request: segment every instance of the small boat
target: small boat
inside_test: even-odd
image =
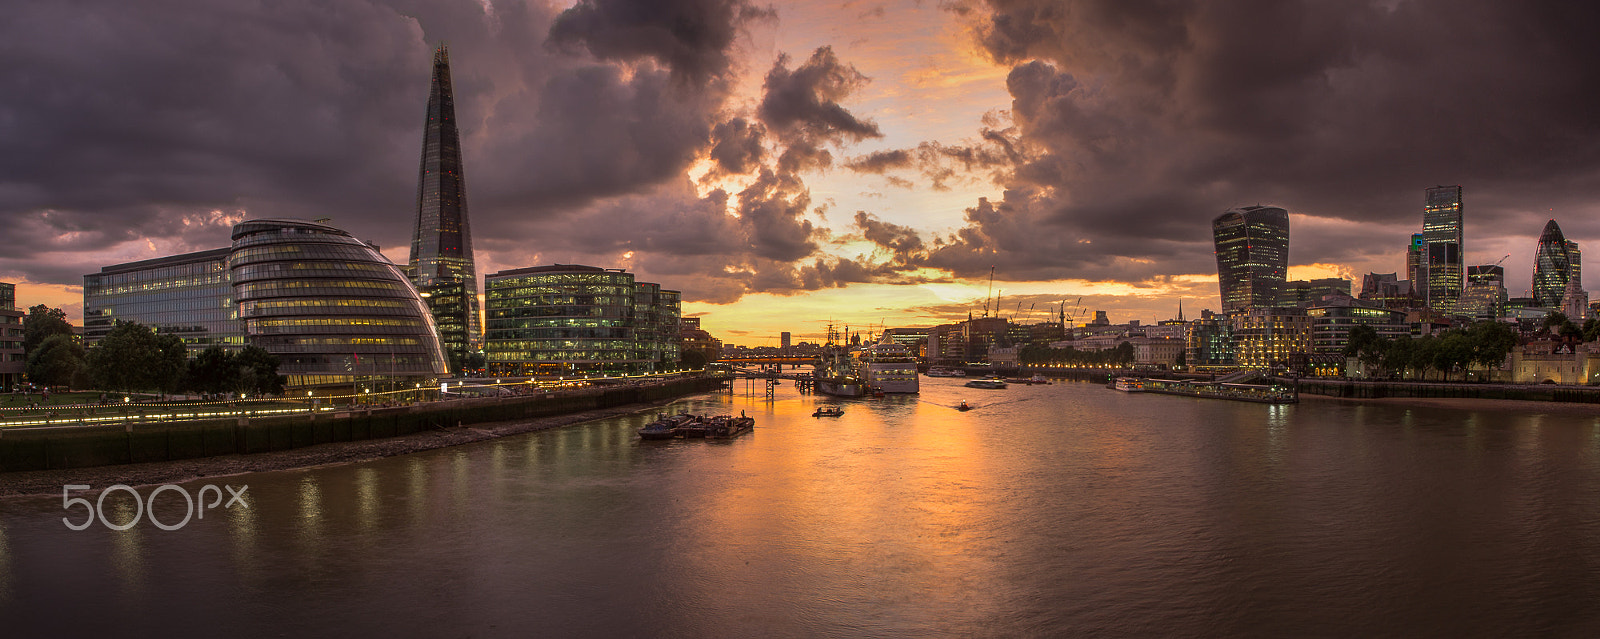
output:
[[[1041,385],[1049,385],[1051,382],[1045,377],[1041,374],[1034,374],[1030,379],[1030,384]]]
[[[1141,392],[1145,390],[1144,385],[1144,381],[1142,378],[1128,377],[1120,377],[1115,380],[1114,387],[1117,390],[1127,392]]]
[[[695,422],[699,419],[693,415],[685,413],[680,415],[663,416],[647,425],[638,431],[642,440],[656,440],[671,439],[680,435],[680,429]]]
[[[843,415],[844,411],[842,407],[827,406],[823,407],[819,407],[813,414],[813,417],[839,417]]]
[[[1004,380],[996,379],[976,379],[967,382],[965,386],[974,388],[989,389],[1004,389],[1008,387]]]
[[[755,418],[745,416],[742,411],[740,416],[736,417],[729,415],[720,415],[708,417],[703,420],[704,425],[704,432],[701,436],[714,439],[735,437],[753,429]]]
[[[971,410],[973,407],[968,404],[966,400],[962,400],[958,406],[957,405],[957,410],[963,412]]]

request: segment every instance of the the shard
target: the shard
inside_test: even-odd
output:
[[[442,45],[434,52],[432,78],[429,93],[420,168],[415,227],[407,271],[418,290],[428,302],[445,349],[450,354],[452,372],[458,372],[466,359],[478,346],[481,334],[477,282],[468,215],[459,130],[456,121],[447,46]]]

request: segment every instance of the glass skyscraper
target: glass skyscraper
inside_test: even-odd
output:
[[[428,303],[441,340],[452,359],[452,368],[459,368],[464,357],[477,346],[481,338],[478,291],[468,214],[460,141],[454,109],[448,50],[443,44],[434,52],[420,169],[414,232],[407,271],[414,285]]]
[[[1407,252],[1406,279],[1410,280],[1413,290],[1421,290],[1427,284],[1427,244],[1422,233],[1414,233],[1411,237]]]
[[[1532,285],[1534,304],[1540,307],[1560,307],[1570,277],[1580,275],[1581,256],[1577,252],[1577,243],[1566,240],[1557,222],[1551,219],[1544,228],[1536,249]]]
[[[1289,236],[1289,222],[1287,213],[1283,208],[1264,206],[1249,206],[1228,211],[1215,219],[1213,225],[1222,307],[1225,314],[1277,305],[1286,277]]]
[[[1426,245],[1427,282],[1424,290],[1429,307],[1438,311],[1448,312],[1452,310],[1463,289],[1464,267],[1463,250],[1463,211],[1462,190],[1461,186],[1438,186],[1426,190],[1423,223],[1423,234]]]

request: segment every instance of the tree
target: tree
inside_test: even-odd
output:
[[[270,394],[282,394],[286,378],[277,373],[280,362],[278,357],[257,346],[251,345],[240,350],[232,359],[237,371],[237,389],[243,394],[259,396]]]
[[[1542,332],[1553,332],[1563,325],[1570,323],[1568,317],[1563,313],[1556,311],[1546,315],[1542,324]]]
[[[130,391],[157,390],[165,392],[180,390],[187,367],[186,345],[175,335],[158,335],[148,327],[137,323],[119,321],[112,330],[87,352],[86,359],[94,384],[107,390]]]
[[[217,394],[234,390],[239,384],[240,371],[233,354],[221,347],[213,345],[207,348],[188,363],[186,388],[200,393]]]
[[[1585,322],[1582,328],[1584,342],[1591,342],[1600,339],[1600,317],[1590,316]]]
[[[1112,352],[1110,356],[1110,363],[1121,365],[1126,365],[1134,361],[1136,354],[1135,348],[1130,342],[1124,341],[1117,346]]]
[[[85,374],[84,349],[69,335],[53,334],[28,352],[26,368],[28,377],[32,382],[46,386],[83,387],[87,379]]]
[[[74,328],[66,321],[66,314],[62,309],[46,307],[43,303],[29,308],[29,314],[23,318],[24,345],[24,353],[31,353],[52,335],[63,335],[71,338],[74,334]]]
[[[1517,332],[1506,324],[1495,321],[1487,321],[1478,323],[1469,328],[1467,332],[1471,335],[1474,348],[1474,362],[1487,367],[1500,367],[1512,349],[1516,347],[1518,340]]]

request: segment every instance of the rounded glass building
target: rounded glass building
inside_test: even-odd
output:
[[[246,221],[234,227],[228,264],[246,340],[280,357],[279,373],[288,377],[289,386],[353,385],[374,382],[418,382],[446,374],[447,362],[429,310],[402,271],[379,253],[377,248],[339,229],[319,223],[296,220],[267,219]]]

